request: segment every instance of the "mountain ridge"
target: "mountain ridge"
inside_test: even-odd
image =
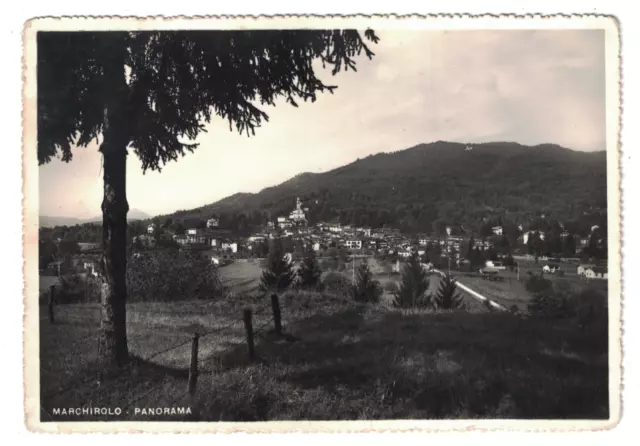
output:
[[[303,172],[279,184],[267,187],[256,193],[239,193],[188,211],[181,211],[168,215],[180,218],[205,218],[209,215],[231,213],[255,214],[251,220],[259,221],[258,213],[271,220],[292,210],[298,195],[309,208],[311,220],[338,219],[342,222],[374,226],[385,224],[403,227],[422,227],[431,225],[435,220],[467,224],[494,217],[506,217],[518,221],[534,218],[536,213],[548,213],[562,219],[573,218],[590,209],[606,209],[606,151],[581,152],[550,143],[528,146],[511,142],[478,143],[474,144],[438,141],[431,143],[423,143],[398,151],[376,153],[321,173]]]

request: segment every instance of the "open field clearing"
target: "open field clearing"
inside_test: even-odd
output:
[[[233,293],[238,294],[249,294],[257,292],[258,290],[262,269],[261,264],[259,260],[254,260],[243,262],[235,262],[228,265],[224,266],[219,269],[224,286]]]

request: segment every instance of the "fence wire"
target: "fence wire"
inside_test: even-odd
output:
[[[74,390],[78,390],[93,382],[97,382],[97,386],[89,392],[92,397],[101,387],[99,380],[99,371],[88,377],[63,388],[42,396],[41,399],[48,399]],[[61,320],[91,322],[95,313],[100,314],[100,308],[92,308],[90,312],[80,313],[76,312],[77,308],[69,307]],[[149,361],[163,354],[192,343],[192,337],[184,341],[167,347],[141,359],[145,361]],[[200,338],[223,332],[242,324],[242,320],[233,320],[221,327],[199,333]],[[199,369],[200,365],[225,355],[242,345],[242,341],[232,344],[221,351],[217,351],[208,358],[198,361]],[[165,384],[164,381],[147,390],[142,394],[129,401],[126,407],[130,407],[137,402],[162,389]],[[273,316],[252,330],[254,335],[266,340],[268,339],[262,335],[263,330],[275,320]],[[271,304],[269,303],[252,312],[252,316],[260,316],[271,310]],[[136,365],[136,361],[132,361],[119,371],[124,372]],[[204,368],[200,372],[215,373],[216,366],[209,368]],[[188,394],[188,390],[174,399],[170,404],[173,404]],[[87,337],[73,343],[73,348],[87,341]],[[161,312],[152,312],[136,311],[137,314],[158,314]],[[110,387],[114,387],[119,383],[115,382],[109,383]],[[43,322],[48,319],[42,317],[39,321]],[[134,324],[141,324],[141,322],[130,322]],[[42,408],[50,417],[49,412]],[[91,340],[96,342],[96,337]],[[89,318],[82,316],[90,316]]]

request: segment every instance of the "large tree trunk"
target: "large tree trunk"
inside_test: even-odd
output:
[[[126,163],[129,138],[127,108],[127,85],[124,70],[124,60],[118,50],[117,42],[110,42],[108,53],[110,57],[105,69],[110,101],[106,104],[103,134],[104,138],[99,151],[103,154],[104,192],[102,205],[103,217],[103,252],[102,265],[104,275],[101,292],[102,309],[99,342],[99,357],[106,366],[120,366],[127,362],[129,356],[126,331],[126,276],[127,214],[129,209],[126,196]]]

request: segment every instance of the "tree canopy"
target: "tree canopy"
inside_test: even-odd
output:
[[[378,42],[378,38],[371,29],[364,32],[364,40],[356,30],[259,30],[255,31],[169,31],[147,32],[38,32],[38,158],[41,165],[59,154],[64,162],[72,160],[72,146],[86,146],[103,132],[105,107],[114,93],[108,82],[114,64],[126,73],[128,81],[121,111],[128,125],[123,136],[141,161],[143,170],[160,170],[163,165],[195,149],[199,145],[193,141],[215,114],[223,118],[240,133],[251,134],[269,117],[259,106],[274,105],[277,98],[282,98],[295,107],[298,100],[315,101],[317,93],[335,90],[335,86],[325,84],[317,76],[312,65],[315,59],[319,59],[323,66],[331,66],[333,75],[342,70],[357,69],[353,57],[363,53],[370,58],[374,55],[364,41]]]

